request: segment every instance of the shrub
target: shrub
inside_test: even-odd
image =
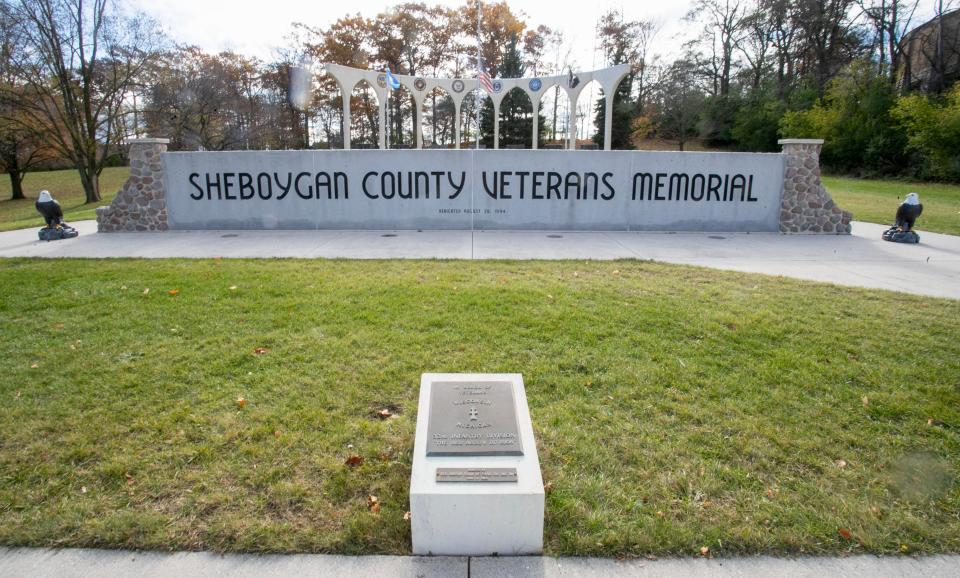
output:
[[[922,161],[922,169],[921,176],[939,179],[960,180],[960,82],[943,97],[939,98],[912,95],[901,98],[892,111],[892,115],[899,123],[906,134],[910,148],[920,154]]]
[[[858,62],[850,66],[846,72],[832,81],[824,99],[808,110],[787,112],[780,123],[780,134],[785,137],[798,138],[822,138],[826,140],[821,157],[824,166],[843,172],[901,173],[906,169],[906,138],[891,116],[891,110],[896,102],[896,93],[887,80],[877,75],[870,63]]]

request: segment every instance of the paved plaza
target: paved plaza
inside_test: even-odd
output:
[[[921,244],[909,245],[886,242],[879,238],[885,226],[855,221],[852,235],[784,235],[776,233],[692,233],[496,231],[352,231],[315,230],[173,231],[161,233],[97,233],[94,220],[74,223],[81,234],[78,238],[52,242],[38,242],[35,228],[0,233],[0,257],[151,258],[213,258],[482,259],[639,259],[783,276],[853,286],[891,290],[960,300],[960,236],[921,232]]]

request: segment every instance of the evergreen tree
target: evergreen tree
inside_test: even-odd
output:
[[[521,145],[532,149],[532,104],[524,91],[513,89],[503,97],[500,107],[499,144],[502,149],[507,145]],[[506,44],[496,76],[500,78],[521,78],[524,74],[523,55],[519,47],[520,38],[513,33]],[[480,128],[482,144],[488,148],[493,148],[494,125],[493,118],[493,104],[491,99],[485,99],[482,106]],[[545,119],[541,114],[538,126],[539,138],[541,142],[545,131]]]
[[[598,31],[608,65],[630,64],[635,58],[641,22],[624,22],[620,13],[612,9],[602,18]],[[632,97],[634,72],[630,72],[619,84],[614,95],[612,130],[611,137],[613,149],[634,149],[631,137],[631,123],[635,113],[636,105]],[[595,114],[594,121],[596,131],[592,139],[600,148],[604,148],[604,130],[606,115],[605,95],[601,93],[601,97],[596,101],[594,109]]]

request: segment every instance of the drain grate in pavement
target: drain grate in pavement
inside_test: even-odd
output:
[[[711,239],[724,240],[725,238],[724,236],[720,236],[712,235],[707,237]]]
[[[547,235],[548,238],[563,238],[563,235],[555,234],[550,234],[552,235]]]
[[[235,238],[240,236],[237,234],[225,234],[220,236],[222,237],[220,238]]]
[[[381,237],[396,237],[399,235],[395,234],[382,234]]]

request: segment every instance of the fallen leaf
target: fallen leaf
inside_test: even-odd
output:
[[[544,491],[545,493],[549,493],[552,491],[553,487],[553,482],[551,481],[552,482],[547,482],[544,486]]]
[[[32,369],[36,369],[40,366],[39,365],[38,363],[34,363],[29,367]]]
[[[869,405],[869,400],[867,396],[863,396],[862,399],[862,403],[865,407]]]
[[[946,423],[942,421],[931,418],[929,418],[927,422],[928,427],[929,426],[939,426],[941,427],[946,425]]]
[[[274,433],[275,438],[280,438],[281,436],[281,432],[278,430],[277,429]]]
[[[84,494],[88,491],[86,486],[82,486],[80,490],[80,492]]]
[[[773,499],[775,495],[775,494],[772,488],[769,488],[766,490],[766,494],[769,499]]]
[[[61,330],[65,328],[65,325],[62,323],[58,323],[54,324],[54,326],[55,329]]]
[[[247,401],[244,397],[237,397],[236,402],[237,406],[242,409],[246,405]]]
[[[377,496],[373,495],[368,495],[367,500],[367,506],[370,511],[375,514],[379,513],[380,509],[380,502]]]
[[[619,270],[615,270],[611,273],[615,276],[619,276],[620,275],[620,271]]]
[[[358,466],[362,464],[364,460],[364,458],[358,455],[354,454],[349,456],[345,462],[346,465],[350,467],[354,467]]]
[[[842,528],[838,528],[838,533],[845,539],[849,540],[853,537],[849,529],[841,527]]]
[[[547,297],[550,299],[554,299],[553,295],[549,294],[547,294]]]
[[[392,455],[390,451],[383,451],[378,454],[378,458],[382,461],[388,461],[391,459]]]
[[[663,511],[659,511],[659,509],[656,513],[656,516],[663,518],[665,514],[664,513]]]
[[[143,293],[144,295],[149,294],[150,290],[149,288],[145,288],[143,291]]]
[[[126,483],[129,485],[134,485],[135,481],[132,475],[128,473],[125,473],[124,475],[126,479]]]
[[[380,410],[377,414],[378,417],[383,420],[390,418],[392,414],[389,409],[384,409]]]
[[[909,549],[908,545],[904,544],[902,544],[901,543],[900,548],[901,553],[906,553],[910,550]]]
[[[846,467],[847,466],[847,462],[845,460],[841,459],[836,459],[835,463],[838,467],[842,469]]]
[[[704,508],[708,508],[712,506],[713,505],[712,501],[708,500],[707,500],[703,502],[702,505]]]
[[[882,513],[881,509],[877,506],[870,506],[869,511],[877,517],[881,517]]]
[[[269,349],[261,347],[257,347],[253,349],[253,353],[256,355],[262,355],[267,353]]]
[[[229,287],[230,292],[231,291],[235,291],[237,288],[236,284]]]
[[[128,289],[127,286],[123,285],[120,289],[123,291],[126,291]]]
[[[701,556],[707,557],[710,553],[710,551],[709,547],[705,546],[704,546],[700,548],[700,552]]]
[[[172,296],[175,296],[179,294],[179,290],[177,289],[173,289],[168,291],[168,294]]]
[[[575,271],[573,273],[573,277],[578,277],[579,275],[579,273]]]
[[[403,517],[404,521],[408,521],[408,523],[411,519],[411,513],[410,511],[406,511]]]

